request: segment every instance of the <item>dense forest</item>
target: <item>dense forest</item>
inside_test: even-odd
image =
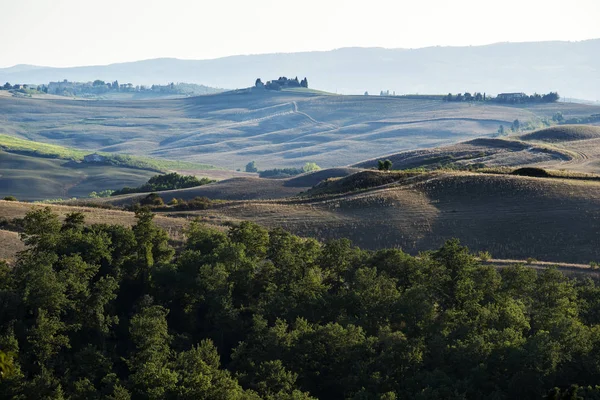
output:
[[[71,213],[62,221],[46,207],[31,211],[21,222],[23,240],[28,246],[14,265],[0,264],[0,398],[35,399],[387,399],[471,399],[600,398],[600,363],[600,287],[590,279],[568,278],[554,268],[538,271],[518,265],[497,270],[481,262],[456,240],[448,241],[442,248],[413,257],[395,248],[369,253],[353,246],[346,239],[324,243],[298,237],[279,229],[269,231],[246,221],[223,232],[194,221],[188,227],[185,243],[170,243],[167,234],[153,223],[153,215],[146,209],[137,210],[137,223],[131,228],[107,225],[85,225],[82,213]]]

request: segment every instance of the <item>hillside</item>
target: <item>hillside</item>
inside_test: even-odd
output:
[[[524,123],[540,121],[561,112],[565,118],[581,118],[600,113],[600,107],[570,103],[543,104],[524,106],[506,106],[494,104],[474,104],[388,97],[319,95],[309,92],[253,92],[241,91],[185,99],[134,101],[98,101],[52,100],[0,97],[0,113],[3,117],[0,133],[16,137],[73,148],[89,152],[123,153],[133,155],[215,165],[231,170],[242,169],[250,161],[255,160],[260,170],[281,167],[301,167],[307,162],[315,162],[322,167],[332,167],[357,163],[362,160],[405,150],[434,147],[494,134],[500,125],[509,126],[516,118]]]
[[[188,216],[199,215],[216,223],[229,221],[250,220],[268,227],[282,227],[300,235],[326,239],[347,237],[356,244],[366,248],[400,247],[411,253],[438,246],[448,239],[456,237],[474,250],[488,250],[497,258],[522,259],[533,257],[539,260],[588,263],[600,259],[600,251],[592,240],[600,229],[600,182],[593,181],[440,171],[412,176],[399,176],[395,183],[387,179],[383,182],[371,179],[376,185],[372,187],[341,183],[341,191],[330,190],[329,196],[323,197],[323,191],[316,198],[219,202],[211,209],[199,212],[173,212],[171,216]],[[350,180],[361,173],[341,179]],[[345,192],[349,186],[353,190]]]
[[[299,237],[280,229],[269,230],[252,223],[236,224],[222,230],[194,221],[177,240],[163,225],[169,219],[173,225],[183,219],[154,217],[147,209],[134,213],[106,212],[98,225],[92,209],[36,208],[20,220],[9,221],[21,230],[29,249],[10,264],[0,259],[0,321],[5,334],[0,356],[2,398],[17,399],[242,399],[246,400],[405,399],[471,398],[478,399],[596,399],[600,391],[596,385],[600,362],[598,266],[570,265],[553,266],[528,261],[528,266],[510,264],[510,260],[488,260],[489,254],[474,253],[455,239],[414,256],[392,247],[371,253],[344,240],[325,242]],[[1,213],[17,213],[18,204],[0,204]],[[0,257],[6,244],[0,240]]]
[[[454,145],[409,151],[388,155],[358,163],[354,167],[363,168],[376,168],[378,160],[389,159],[393,164],[393,169],[401,169],[422,168],[433,169],[451,165],[465,167],[479,165],[489,167],[534,165],[540,163],[545,163],[549,164],[570,161],[573,157],[571,153],[542,145],[533,145],[529,143],[512,139],[499,139],[483,138],[460,143]]]
[[[37,200],[78,197],[87,197],[90,192],[110,189],[115,190],[127,186],[137,186],[147,181],[151,176],[156,175],[155,171],[104,165],[79,164],[61,159],[53,159],[35,156],[10,153],[0,150],[0,198],[11,195],[19,199],[32,201]]]
[[[597,73],[600,68],[600,39],[580,42],[499,43],[483,46],[455,47],[434,47],[415,49],[347,48],[332,51],[234,56],[211,60],[181,60],[164,58],[103,66],[92,66],[68,68],[51,68],[47,67],[0,69],[0,81],[15,83],[45,83],[67,79],[71,81],[117,80],[138,85],[165,84],[171,82],[187,82],[227,88],[245,88],[257,78],[267,79],[285,74],[307,76],[311,86],[330,92],[349,94],[378,93],[382,90],[399,93],[454,93],[468,91],[485,91],[492,93],[519,91],[545,93],[552,89],[567,97],[596,100],[600,91],[600,78]]]
[[[126,155],[103,154],[104,162],[84,162],[86,151],[22,139],[6,135],[0,135],[0,198],[11,195],[21,200],[29,201],[77,197],[87,197],[92,191],[117,190],[126,186],[135,187],[145,182],[151,177],[164,171],[175,170],[185,171],[189,174],[201,174],[222,177],[225,171],[213,170],[211,166],[167,160],[157,160],[141,157],[133,157]]]
[[[561,125],[539,130],[534,132],[522,135],[520,139],[527,141],[537,141],[554,143],[561,142],[569,142],[574,141],[596,139],[600,138],[600,126],[562,125]]]
[[[457,167],[461,168],[472,167],[510,167],[531,166],[582,173],[600,174],[600,127],[591,125],[559,125],[519,135],[512,135],[507,138],[498,139],[484,138],[476,139],[448,146],[406,151],[398,153],[384,155],[355,164],[356,168],[376,168],[378,160],[389,159],[393,162],[393,169],[404,169],[417,168],[434,169],[442,167]]]
[[[284,179],[267,179],[255,177],[234,177],[210,184],[186,189],[172,190],[159,192],[160,196],[167,201],[173,198],[182,199],[187,201],[197,197],[207,197],[213,200],[254,200],[277,199],[297,196],[326,179],[345,177],[359,171],[358,169],[346,168],[334,168],[303,174],[292,178]],[[149,193],[124,195],[92,200],[95,204],[109,204],[117,206],[130,205],[139,201],[148,195]],[[81,201],[89,202],[87,199]]]

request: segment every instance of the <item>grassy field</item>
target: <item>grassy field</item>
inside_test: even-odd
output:
[[[358,163],[363,160],[406,150],[435,147],[495,134],[499,125],[510,126],[516,118],[523,124],[533,124],[561,112],[565,119],[584,117],[600,112],[599,106],[568,103],[547,104],[524,106],[506,106],[495,104],[469,104],[417,98],[366,96],[342,96],[304,91],[258,92],[239,91],[191,98],[135,101],[48,100],[24,98],[0,97],[0,134],[77,149],[88,152],[118,153],[195,163],[214,165],[232,170],[241,169],[250,161],[255,160],[261,169],[280,167],[300,167],[307,162],[315,162],[324,168]]]
[[[81,164],[71,161],[11,153],[0,150],[0,199],[11,194],[21,200],[39,200],[88,196],[89,192],[110,189],[114,190],[127,186],[138,186],[146,182],[151,177],[157,173],[153,171],[105,165]]]
[[[0,229],[0,260],[4,260],[10,263],[14,262],[15,258],[17,252],[25,249],[24,245],[21,241],[18,234],[19,233],[3,230]]]
[[[80,161],[91,152],[61,146],[28,140],[6,135],[0,135],[0,149],[4,150],[8,152],[25,154],[38,157],[55,158],[66,160]],[[200,164],[172,160],[158,159],[153,159],[146,157],[132,156],[124,154],[118,154],[104,153],[100,152],[100,154],[108,158],[109,162],[116,165],[124,167],[153,170],[157,172],[176,170],[186,170],[201,171],[215,169],[212,165]]]

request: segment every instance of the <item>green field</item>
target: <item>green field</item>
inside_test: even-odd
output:
[[[155,171],[121,167],[108,165],[98,165],[82,164],[62,159],[45,158],[31,155],[9,153],[4,151],[0,151],[0,198],[11,195],[16,197],[20,200],[37,200],[78,197],[86,197],[90,192],[110,189],[114,190],[127,186],[137,186],[147,181],[151,176],[156,175]]]
[[[8,152],[30,155],[36,157],[55,158],[65,160],[81,161],[90,152],[60,146],[51,144],[37,142],[0,134],[0,148]],[[210,165],[161,159],[153,159],[146,157],[139,157],[122,154],[99,153],[108,158],[108,163],[121,167],[153,170],[157,172],[165,172],[171,170],[196,170],[201,171],[216,168]]]

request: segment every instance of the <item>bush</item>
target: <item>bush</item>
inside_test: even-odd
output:
[[[303,170],[303,172],[312,172],[321,170],[321,166],[320,168],[316,163],[312,162],[308,162],[304,165]]]
[[[479,261],[485,262],[491,260],[492,256],[491,255],[488,251],[480,251],[477,255],[477,257],[481,260]]]
[[[8,201],[18,201],[16,197],[12,196],[7,196],[3,198],[3,200]]]
[[[512,172],[512,175],[526,176],[533,177],[548,177],[550,176],[547,171],[541,168],[527,167],[523,167],[525,168],[520,168]]]
[[[393,163],[388,159],[384,160],[386,161],[380,160],[378,162],[378,170],[383,171],[389,171],[392,167]]]
[[[258,169],[255,161],[252,161],[248,163],[245,168],[245,171],[249,173],[254,173],[258,172]]]
[[[286,178],[302,174],[305,170],[298,168],[274,168],[276,169],[265,170],[259,172],[259,177],[264,178]]]
[[[163,206],[165,205],[163,200],[158,194],[154,193],[151,193],[145,197],[141,200],[139,204],[143,206],[149,206],[154,207],[159,206]]]
[[[88,197],[93,198],[106,198],[111,196],[115,191],[114,190],[106,189],[108,190],[98,191],[100,192],[92,191],[88,196]]]
[[[205,197],[196,197],[188,201],[185,201],[181,199],[176,199],[177,203],[172,206],[177,210],[204,210],[210,208],[212,202],[209,198]]]

